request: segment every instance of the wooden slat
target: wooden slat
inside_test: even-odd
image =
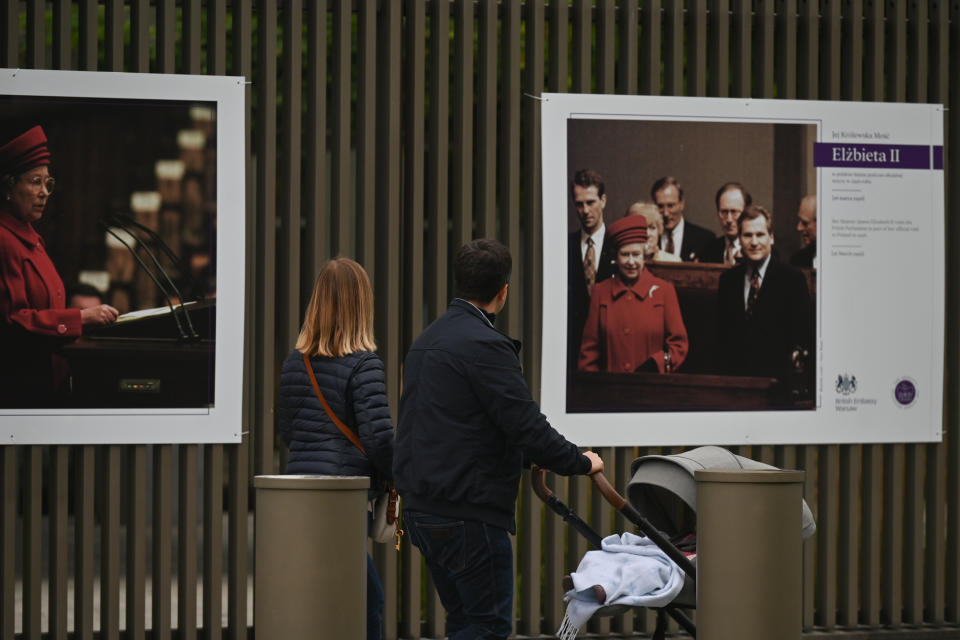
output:
[[[179,446],[177,451],[179,464],[178,475],[177,581],[177,621],[178,637],[182,640],[197,640],[197,517],[198,503],[197,498],[199,445],[188,444]]]
[[[427,159],[425,205],[428,230],[425,249],[424,271],[426,275],[424,296],[426,303],[428,322],[440,315],[446,308],[448,300],[448,253],[450,174],[450,91],[450,4],[446,2],[436,2],[431,4],[430,19],[430,84],[429,153]]]
[[[776,17],[775,10],[776,0],[758,0],[757,4],[758,8],[755,14],[755,39],[753,59],[753,96],[766,99],[774,98],[775,78]]]
[[[181,42],[181,48],[183,64],[183,73],[198,74],[202,73],[202,59],[201,40],[202,36],[201,17],[202,0],[181,0],[182,23]]]
[[[473,207],[473,144],[474,56],[473,49],[475,25],[472,0],[455,0],[454,9],[454,90],[452,124],[453,154],[451,176],[451,213],[453,221],[453,231],[451,242],[453,251],[473,237],[472,225]]]
[[[569,27],[570,23],[569,6],[568,2],[550,2],[547,10],[549,14],[547,21],[549,26],[549,75],[548,84],[550,92],[567,92],[569,88],[569,64],[570,46]]]
[[[157,70],[162,73],[171,73],[175,72],[177,30],[176,25],[176,11],[175,0],[156,0],[156,53]]]
[[[946,498],[945,467],[946,447],[939,443],[926,445],[926,468],[925,487],[926,519],[924,557],[924,617],[925,621],[937,625],[943,624],[944,618],[946,550],[945,546],[946,514],[945,502]]]
[[[303,0],[287,0],[282,13],[282,28],[285,35],[281,61],[283,106],[280,112],[282,137],[278,151],[278,162],[282,184],[278,194],[280,199],[278,207],[281,227],[278,237],[277,291],[280,315],[277,324],[277,341],[282,354],[292,349],[298,336],[302,314],[300,274],[301,207],[302,109],[302,70],[303,46],[301,37],[289,38],[287,34],[301,34],[303,30]],[[305,274],[305,278],[313,281],[313,274]]]
[[[709,25],[710,19],[707,0],[696,0],[687,4],[687,12],[688,22],[685,41],[687,64],[687,91],[689,95],[702,96],[707,95],[708,77]]]
[[[522,507],[518,514],[518,533],[516,537],[518,553],[516,572],[518,576],[522,576],[519,586],[519,618],[516,625],[518,635],[536,636],[541,633],[540,619],[541,613],[540,591],[541,581],[541,522],[543,514],[542,504],[532,491],[529,471],[524,471],[521,478],[519,502]]]
[[[922,445],[913,443],[905,446],[905,474],[903,520],[904,524],[903,547],[903,620],[906,624],[916,625],[923,622],[924,582],[924,538],[925,516],[924,489],[924,450]]]
[[[819,0],[797,0],[797,7],[799,15],[798,24],[799,29],[798,40],[798,65],[797,76],[798,88],[796,98],[813,100],[818,99],[820,42],[819,37]]]
[[[777,97],[787,99],[795,99],[797,95],[798,38],[797,9],[797,0],[777,0],[776,37],[775,49],[776,53],[776,74],[778,89]]]
[[[424,124],[426,107],[425,102],[426,22],[425,3],[414,0],[407,0],[404,4],[406,17],[404,46],[406,55],[404,67],[404,126],[407,133],[404,142],[404,200],[403,249],[404,289],[402,313],[403,331],[401,349],[404,353],[423,329],[424,282],[425,278],[423,249],[425,197],[424,192],[425,148]]]
[[[52,61],[51,68],[65,70],[72,68],[72,50],[73,46],[72,29],[73,24],[71,4],[71,0],[54,0],[53,7],[53,24]],[[131,9],[134,25],[140,25],[136,18],[141,15],[137,12],[141,9],[140,2],[144,3],[148,0],[136,0]],[[134,33],[132,34],[133,44],[137,43]],[[14,3],[8,3],[8,7]]]
[[[601,496],[591,481],[591,495],[590,521],[597,532],[603,537],[616,532],[611,529],[614,511],[610,503]],[[617,474],[617,461],[614,448],[605,447],[595,450],[604,462],[604,472],[608,479],[615,482]],[[603,616],[598,616],[591,620],[590,629],[597,633],[604,634],[609,634],[611,627],[611,617]]]
[[[592,93],[593,82],[592,65],[592,0],[573,0],[570,18],[572,25],[572,91],[576,93]]]
[[[861,551],[862,556],[860,581],[861,585],[861,610],[860,623],[870,626],[879,626],[880,618],[881,545],[883,490],[883,463],[881,446],[872,444],[863,446],[862,459],[862,528]]]
[[[819,95],[821,99],[838,100],[841,95],[841,65],[836,63],[842,59],[842,37],[843,33],[842,0],[827,0],[821,9],[823,16],[821,23],[822,36],[820,44],[823,60],[827,63],[820,65]]]
[[[46,25],[45,4],[44,0],[29,0],[26,4],[27,12],[27,64],[30,68],[41,69],[46,67],[45,53],[46,37]]]
[[[376,157],[377,151],[375,131],[377,114],[376,106],[376,72],[377,38],[376,27],[377,11],[376,0],[363,0],[360,4],[358,18],[358,54],[357,105],[355,111],[357,115],[357,130],[364,132],[354,144],[357,155],[357,179],[358,189],[356,205],[356,257],[370,273],[375,268],[376,258]]]
[[[520,265],[521,254],[521,216],[520,212],[521,172],[520,154],[521,146],[521,108],[523,99],[521,89],[521,0],[512,0],[503,4],[501,15],[501,93],[499,117],[497,131],[498,163],[498,208],[500,214],[498,238],[509,248],[519,272],[526,268],[526,264]],[[522,302],[527,296],[522,278],[514,278],[512,303],[506,306],[502,313],[507,321],[499,326],[510,335],[517,335],[521,330]],[[532,217],[536,211],[523,212]]]
[[[70,485],[69,470],[70,447],[65,445],[50,447],[50,473],[48,510],[49,514],[49,574],[48,627],[50,640],[66,640],[68,636],[68,611],[69,607],[68,592],[69,560],[68,554],[70,521],[69,514],[69,489]]]
[[[18,447],[11,445],[4,445],[0,451],[0,504],[3,525],[0,529],[0,640],[13,640],[15,632],[15,545],[17,534],[18,460]]]
[[[398,578],[399,563],[403,553],[398,553],[393,544],[373,544],[373,557],[376,569],[384,587],[386,600],[384,612],[385,627],[383,640],[396,640],[401,637],[399,625],[401,614],[397,604],[398,596],[398,584],[407,580],[405,576]],[[412,565],[404,565],[404,572],[415,570],[419,576],[421,564],[419,561]],[[407,637],[411,640],[415,640],[420,637],[418,626],[416,633]],[[407,538],[401,544],[411,546]],[[441,610],[439,619],[442,626],[443,615]],[[416,553],[414,548],[414,557],[418,557]]]
[[[123,0],[107,0],[105,10],[105,37],[104,50],[105,66],[107,71],[124,71],[124,26],[125,20]]]
[[[81,0],[79,10],[79,69],[89,71],[96,71],[98,67],[98,2],[94,0]]]
[[[903,593],[903,517],[904,445],[894,444],[883,445],[883,500],[884,504],[883,517],[882,573],[881,592],[883,605],[882,620],[887,625],[896,627],[902,623]]]
[[[597,48],[597,71],[594,92],[606,94],[615,93],[616,65],[616,0],[598,0],[596,8],[596,15],[595,28]]]
[[[730,31],[729,0],[710,0],[710,13],[707,37],[707,57],[710,61],[710,68],[709,81],[707,87],[708,95],[715,97],[725,97],[729,96],[730,76]]]
[[[620,42],[617,65],[617,93],[632,95],[638,93],[639,81],[638,77],[639,69],[639,0],[623,0],[619,5],[619,17],[617,25]]]
[[[203,624],[205,640],[219,640],[222,636],[223,538],[223,487],[224,459],[223,444],[205,444],[203,448],[203,557]]]
[[[838,506],[837,489],[839,483],[838,474],[838,462],[839,454],[837,445],[819,446],[817,474],[818,496],[818,504],[817,515],[818,523],[816,608],[817,612],[817,624],[826,629],[832,629],[836,624],[837,547],[836,543],[838,530],[837,519]]]
[[[99,471],[101,487],[100,538],[100,634],[104,639],[115,640],[119,639],[120,615],[120,520],[121,485],[120,478],[121,450],[119,445],[109,445],[100,448],[101,462]]]
[[[662,57],[661,53],[662,39],[661,32],[662,28],[661,9],[662,0],[651,0],[641,4],[640,11],[641,30],[639,91],[643,94],[656,95],[661,94],[661,67]]]
[[[131,71],[145,73],[150,71],[150,27],[151,13],[149,0],[131,0],[130,5],[130,51],[129,66]]]
[[[578,534],[568,527],[561,518],[551,510],[547,510],[546,515],[544,538],[545,549],[544,556],[545,569],[543,578],[544,582],[543,626],[549,634],[559,629],[564,613],[562,599],[564,592],[562,588],[562,576],[576,569],[576,565],[570,566],[565,551],[565,540],[573,541]],[[567,479],[547,472],[547,486],[562,502],[568,503]]]
[[[496,200],[497,160],[497,111],[498,39],[497,0],[481,0],[479,7],[477,56],[478,68],[478,78],[476,102],[477,128],[475,161],[477,166],[475,202],[476,230],[474,237],[485,237],[492,238],[497,236]]]
[[[207,0],[207,17],[206,50],[207,58],[206,73],[212,75],[226,75],[228,64],[226,41],[227,28],[226,17],[227,13],[226,8],[227,0]]]
[[[171,591],[172,569],[171,547],[172,529],[172,481],[173,477],[171,445],[153,445],[152,512],[152,560],[151,564],[152,588],[152,640],[171,640]]]
[[[909,68],[905,70],[906,76],[906,100],[913,102],[927,102],[928,87],[931,83],[930,78],[931,67],[929,57],[931,43],[930,32],[933,31],[929,22],[929,7],[927,3],[922,2],[908,3],[906,10],[907,18],[906,31],[905,64],[909,59]]]
[[[809,629],[814,625],[815,570],[819,535],[815,535],[803,543],[803,595],[802,620],[804,629]],[[817,481],[816,476],[817,463],[816,448],[812,446],[799,447],[796,453],[796,468],[806,471],[803,493],[804,497],[811,509],[817,509],[818,506],[815,501]],[[814,515],[818,520],[819,526],[819,514],[814,510]]]
[[[840,64],[841,68],[841,94],[844,100],[861,100],[863,96],[864,76],[864,36],[863,9],[862,0],[844,0],[842,20],[842,49],[843,53]]]
[[[300,309],[305,309],[305,305],[311,294],[316,276],[329,253],[330,214],[327,204],[327,154],[326,149],[327,127],[327,81],[328,17],[325,2],[309,2],[306,6],[307,51],[305,88],[307,104],[312,106],[303,114],[304,140],[304,175],[303,210],[306,224],[303,237],[300,300]],[[366,240],[357,247],[365,250],[358,256],[371,270],[374,266],[366,261],[372,252]],[[359,168],[369,170],[370,155],[362,156]],[[368,89],[361,104],[372,99],[368,85],[360,85]],[[361,154],[369,153],[369,146],[365,143],[359,150]],[[363,184],[369,185],[369,173],[363,173]],[[362,120],[365,130],[370,127],[370,120]],[[364,70],[369,74],[369,61],[364,63]],[[362,23],[363,28],[369,28],[367,17]],[[364,140],[373,139],[373,135],[363,136]],[[368,116],[369,106],[361,113]],[[366,45],[363,55],[368,56]]]
[[[732,83],[731,94],[736,97],[751,97],[752,63],[752,55],[753,49],[752,38],[753,28],[752,21],[751,0],[733,0],[734,16],[732,23],[733,56]]]
[[[837,552],[839,564],[837,573],[838,609],[837,623],[842,627],[853,627],[857,625],[859,609],[859,559],[860,519],[859,482],[861,469],[859,455],[861,450],[855,445],[841,445],[839,451],[839,495]]]
[[[39,640],[41,636],[42,536],[42,481],[43,452],[40,446],[35,445],[26,447],[24,453],[24,482],[22,508],[23,512],[23,553],[22,614],[23,636],[26,640]]]
[[[74,481],[74,520],[75,524],[74,563],[74,638],[82,640],[92,640],[94,624],[93,591],[94,587],[94,571],[95,521],[94,517],[96,457],[94,446],[84,445],[74,449],[77,456],[76,463],[76,477]]]
[[[522,144],[523,165],[525,170],[527,188],[523,190],[522,210],[526,215],[523,251],[525,267],[523,271],[523,336],[539,336],[542,323],[542,231],[543,227],[542,202],[542,176],[540,159],[541,143],[541,102],[534,98],[543,94],[545,83],[545,59],[544,52],[546,44],[545,0],[533,0],[525,4],[525,64],[523,80],[523,90],[526,95],[523,99],[523,124],[525,129]],[[526,340],[522,354],[525,375],[534,399],[540,399],[540,363],[543,345],[541,340]]]
[[[19,55],[19,47],[20,43],[19,32],[19,17],[18,13],[19,7],[17,3],[8,2],[3,4],[0,23],[2,27],[4,36],[0,42],[0,64],[8,68],[20,68]]]
[[[907,36],[906,13],[907,3],[887,0],[884,21],[888,35],[886,39],[885,74],[886,99],[890,101],[902,102],[906,100],[906,74]]]
[[[613,464],[613,474],[607,471],[605,462],[605,472],[621,495],[627,496],[626,489],[628,483],[631,478],[630,466],[635,458],[635,449],[631,447],[619,447],[614,450]],[[632,609],[614,619],[612,629],[625,635],[633,631],[635,623],[635,613]],[[636,527],[620,513],[616,512],[614,519],[614,533],[635,532]]]
[[[146,527],[148,499],[147,490],[147,445],[133,445],[126,448],[125,455],[128,469],[125,483],[127,487],[126,506],[126,574],[125,607],[125,639],[130,640],[145,640],[146,634],[146,542],[147,536]]]
[[[351,98],[352,94],[351,73],[351,62],[352,40],[351,34],[352,0],[333,0],[332,13],[330,112],[330,147],[331,161],[330,167],[331,229],[331,255],[353,255],[351,244],[352,221],[352,201],[350,185],[351,151]]]
[[[278,0],[262,0],[256,4],[258,25],[257,112],[255,151],[257,159],[256,217],[258,224],[256,238],[256,262],[258,266],[255,284],[255,340],[256,362],[254,386],[257,393],[254,422],[258,427],[255,431],[255,474],[273,474],[275,375],[277,356],[275,352],[276,317],[275,269],[276,261],[276,207],[277,151],[275,147],[277,138],[276,102],[273,98],[277,93],[277,34]]]
[[[947,0],[930,0],[928,13],[929,21],[929,58],[930,72],[928,76],[928,91],[929,101],[935,103],[943,103],[947,101],[949,86],[950,62],[951,64],[949,31],[950,27],[949,6]]]
[[[227,454],[229,463],[228,478],[228,521],[227,616],[229,634],[232,640],[247,640],[247,601],[249,529],[248,523],[249,505],[249,435],[244,435],[242,443],[227,447]]]
[[[885,79],[884,70],[884,54],[885,40],[884,7],[883,2],[876,1],[872,2],[867,1],[863,6],[864,52],[864,92],[863,99],[877,101],[883,100]]]
[[[683,48],[684,36],[683,24],[684,20],[683,5],[683,0],[664,0],[664,12],[663,60],[664,70],[663,93],[669,96],[684,96],[683,70],[684,64]]]

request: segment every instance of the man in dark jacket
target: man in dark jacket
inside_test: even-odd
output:
[[[406,356],[393,468],[395,484],[403,500],[404,524],[413,544],[422,552],[448,616],[446,633],[451,640],[471,638],[506,638],[511,632],[513,608],[513,572],[510,533],[515,533],[515,507],[523,459],[565,475],[584,474],[602,470],[602,461],[594,452],[583,453],[551,427],[527,388],[518,358],[519,344],[494,328],[495,315],[505,304],[511,267],[510,251],[494,240],[476,240],[458,249],[453,272],[458,296],[444,313],[417,338]]]

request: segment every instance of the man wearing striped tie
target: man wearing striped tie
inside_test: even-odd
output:
[[[812,342],[810,300],[805,278],[799,270],[779,262],[771,255],[774,242],[770,212],[758,204],[746,207],[738,221],[738,234],[744,260],[721,275],[718,288],[717,332],[717,371],[733,375],[759,376],[783,379],[796,373],[798,366],[812,372]]]
[[[612,276],[614,272],[615,249],[610,242],[605,242],[606,230],[604,222],[604,212],[606,204],[605,184],[602,177],[595,170],[583,169],[576,172],[570,184],[570,194],[580,227],[568,235],[568,329],[567,372],[575,371],[583,329],[589,306],[590,297],[594,284]]]

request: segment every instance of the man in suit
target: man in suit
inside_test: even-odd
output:
[[[700,262],[719,263],[729,265],[735,264],[741,260],[741,250],[737,225],[737,220],[744,209],[752,203],[752,197],[739,182],[727,182],[718,189],[715,199],[718,219],[721,229],[721,235],[706,245],[701,254]]]
[[[803,247],[791,257],[790,264],[799,267],[812,267],[816,253],[817,225],[817,207],[815,195],[806,195],[801,202],[797,214],[797,224],[796,229],[800,233]]]
[[[606,230],[604,222],[604,210],[606,205],[605,186],[603,179],[596,171],[583,169],[576,172],[570,184],[570,195],[580,222],[579,229],[569,234],[568,245],[568,335],[567,362],[568,372],[576,369],[583,329],[589,307],[590,297],[594,284],[612,276],[614,272],[615,249],[606,237]]]
[[[800,366],[805,365],[808,373],[813,371],[812,362],[802,362],[804,352],[812,353],[810,300],[805,278],[800,271],[771,258],[773,238],[770,212],[761,206],[751,205],[744,210],[738,221],[738,231],[744,260],[721,275],[719,282],[717,319],[718,371],[734,375],[775,377],[782,381],[796,374]]]
[[[701,252],[707,244],[715,238],[714,234],[706,229],[684,220],[684,211],[685,203],[683,189],[678,180],[670,175],[656,180],[651,189],[651,196],[664,219],[664,233],[660,240],[660,249],[679,257],[684,261],[699,261]]]

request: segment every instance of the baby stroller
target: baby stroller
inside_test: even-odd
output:
[[[668,615],[692,636],[696,638],[696,626],[684,610],[696,607],[696,485],[693,474],[697,469],[720,470],[768,470],[777,468],[735,454],[721,447],[707,446],[672,455],[652,455],[640,457],[633,461],[625,498],[616,491],[601,472],[590,477],[605,500],[634,525],[682,571],[683,584],[669,602],[656,608],[657,619],[653,640],[661,640],[665,637]],[[596,548],[601,549],[601,536],[549,490],[545,484],[545,471],[535,468],[532,477],[534,493]],[[602,587],[597,585],[593,594],[599,607],[593,615],[619,615],[631,607],[616,603],[633,599],[608,598]],[[802,538],[806,539],[814,534],[816,527],[812,514],[805,501],[802,505]],[[564,586],[570,601],[574,585],[573,576],[564,576]],[[568,627],[561,637],[573,637],[577,631]],[[603,540],[605,547],[616,535]],[[583,597],[582,591],[576,595]]]

